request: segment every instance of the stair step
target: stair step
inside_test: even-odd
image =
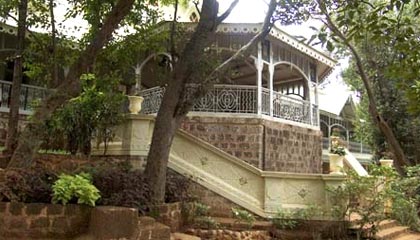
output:
[[[171,240],[201,240],[201,238],[196,236],[186,234],[177,232],[176,233],[172,233],[171,236]]]
[[[229,218],[213,217],[213,219],[221,225],[229,229],[242,230],[248,229],[248,226],[246,222],[242,221],[238,221],[237,219]],[[251,229],[254,230],[268,230],[272,228],[272,223],[268,221],[255,221]]]
[[[394,226],[399,226],[398,222],[396,220],[392,220],[388,219],[386,220],[384,220],[380,222],[378,228],[379,230],[383,230],[389,228],[396,227]]]
[[[383,239],[384,240],[394,239],[399,236],[400,236],[408,231],[409,228],[407,227],[399,226],[395,226],[393,227],[381,230],[380,231],[376,233],[376,239],[381,240]]]
[[[145,226],[152,225],[157,221],[154,218],[150,217],[143,216],[145,217],[139,217],[139,224]]]
[[[393,239],[396,240],[420,240],[420,234],[416,233],[408,233],[404,234]]]

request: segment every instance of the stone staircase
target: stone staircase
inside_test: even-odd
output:
[[[383,220],[379,225],[379,230],[376,234],[375,238],[378,240],[420,240],[420,233],[417,233],[410,231],[409,227],[399,225],[395,220]]]
[[[375,236],[374,239],[379,240],[420,240],[420,233],[417,233],[410,230],[409,227],[400,225],[396,220],[384,220],[379,223],[378,227],[378,231]],[[364,231],[363,235],[367,235],[367,231],[369,230],[370,226],[366,226],[363,231]],[[357,227],[358,226],[354,225],[349,228],[354,231]]]

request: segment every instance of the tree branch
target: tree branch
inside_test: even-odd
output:
[[[386,141],[388,142],[395,157],[396,162],[395,166],[398,172],[402,175],[404,174],[403,166],[410,165],[408,160],[407,160],[403,151],[392,130],[379,112],[376,103],[374,94],[371,86],[370,81],[363,66],[362,60],[358,52],[355,47],[351,44],[347,38],[334,23],[330,16],[326,6],[323,0],[316,0],[319,6],[321,11],[325,17],[325,21],[326,25],[338,38],[342,40],[343,44],[348,47],[350,51],[355,59],[356,65],[363,83],[364,84],[369,101],[369,111],[374,121],[378,126],[380,130],[385,137]]]
[[[261,31],[251,39],[251,40],[228,59],[226,60],[212,71],[204,81],[199,85],[197,89],[193,91],[191,95],[185,100],[183,108],[181,112],[188,112],[194,104],[196,100],[201,98],[207,93],[209,88],[218,81],[220,75],[221,75],[227,71],[233,62],[239,59],[244,56],[249,55],[249,52],[254,45],[259,41],[265,38],[270,31],[273,26],[275,22],[272,20],[272,16],[277,6],[276,0],[271,0],[269,6]]]
[[[221,15],[217,18],[217,24],[219,24],[225,20],[230,14],[233,9],[235,8],[239,1],[240,0],[234,0],[236,1],[232,2],[228,9]]]
[[[199,15],[201,15],[201,11],[198,5],[200,3],[197,1],[193,1],[194,7],[195,5],[196,11],[197,11]]]
[[[27,25],[26,24],[25,28],[28,33],[33,37],[38,44],[42,46],[43,44],[41,40],[34,34],[34,32],[29,29]],[[7,16],[14,20],[17,23],[19,23],[18,19],[9,13],[7,13]]]

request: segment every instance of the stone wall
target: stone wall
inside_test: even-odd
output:
[[[209,206],[210,207],[209,212],[211,216],[216,217],[233,218],[232,208],[234,207],[238,209],[243,209],[238,205],[216,193],[196,183],[191,181],[189,188],[190,192],[197,198],[199,202]]]
[[[55,204],[49,204],[33,203],[29,204],[17,203],[10,203],[0,202],[0,235],[7,239],[11,238],[22,239],[35,239],[42,238],[59,239],[75,237],[76,236],[87,231],[89,224],[89,217],[92,208],[80,205],[68,205],[64,206]]]
[[[241,117],[209,117],[195,116],[186,118],[181,127],[182,129],[234,156],[235,156],[256,167],[266,171],[275,171],[301,173],[322,173],[322,134],[320,130],[284,123],[271,121],[262,119]]]
[[[265,138],[264,136],[265,146],[264,169],[268,171],[294,172],[297,173],[322,173],[322,135],[321,131],[287,124],[267,121],[264,121],[265,131]]]
[[[240,231],[222,230],[218,229],[218,230],[193,229],[192,229],[188,229],[186,233],[191,234],[199,237],[202,239],[206,239],[229,240],[269,240],[273,239],[268,231]]]
[[[169,203],[161,205],[159,205],[151,207],[151,213],[155,218],[156,216],[156,221],[157,221],[166,225],[169,226],[172,232],[175,232],[181,229],[183,225],[182,208],[182,203],[178,202],[179,203]]]
[[[36,239],[121,239],[144,240],[170,240],[170,228],[160,223],[149,217],[138,217],[138,210],[134,208],[129,208],[108,206],[104,206],[93,208],[82,205],[65,205],[37,203],[18,203],[0,202],[0,239],[13,239],[17,240]]]
[[[182,123],[181,128],[187,131],[193,135],[211,144],[232,155],[237,157],[254,166],[259,168],[263,168],[263,133],[264,129],[261,123],[258,119],[225,117],[189,117]]]

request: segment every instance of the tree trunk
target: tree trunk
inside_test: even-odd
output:
[[[151,200],[155,203],[160,203],[164,201],[167,165],[169,158],[170,150],[175,133],[195,100],[203,96],[209,88],[200,88],[199,93],[193,95],[193,99],[187,99],[187,84],[196,80],[195,78],[201,75],[196,71],[200,71],[195,65],[199,62],[204,60],[205,55],[203,50],[210,45],[209,39],[213,36],[218,26],[229,14],[235,6],[237,1],[233,2],[228,10],[219,17],[217,17],[218,9],[218,3],[214,0],[205,0],[203,3],[199,22],[196,29],[191,38],[186,45],[182,53],[178,63],[172,63],[175,67],[171,80],[167,88],[160,108],[157,116],[145,172],[151,189]],[[215,68],[210,75],[199,84],[203,85],[207,85],[218,76],[227,69],[228,65],[238,58],[260,39],[265,37],[273,23],[271,17],[276,7],[276,0],[271,0],[266,18],[261,33],[224,63]]]
[[[55,22],[54,9],[54,0],[49,0],[50,21],[51,27],[51,46],[50,51],[52,64],[51,75],[51,82],[50,84],[51,88],[55,88],[59,85],[58,66],[57,60],[56,57],[56,47],[57,43],[56,32]]]
[[[68,77],[61,83],[54,94],[43,101],[41,105],[35,112],[30,123],[26,127],[20,136],[17,148],[13,155],[8,167],[27,167],[31,166],[34,154],[38,151],[41,142],[41,138],[45,121],[49,119],[54,111],[68,100],[80,93],[80,75],[90,72],[97,56],[101,50],[121,21],[130,11],[135,0],[119,0],[105,20],[102,28],[97,33],[91,42],[81,54],[76,62],[71,66]]]
[[[379,112],[377,108],[376,102],[371,85],[371,81],[367,75],[361,58],[356,48],[351,44],[347,38],[340,30],[335,24],[331,18],[325,4],[323,0],[318,0],[322,13],[326,17],[326,21],[325,23],[330,30],[340,39],[345,46],[347,46],[355,59],[357,68],[360,76],[365,87],[369,102],[369,112],[377,126],[384,136],[388,144],[389,144],[394,155],[394,159],[396,164],[394,165],[399,174],[404,175],[403,167],[410,164],[405,155],[401,147],[392,130]]]
[[[186,91],[186,84],[196,75],[194,67],[195,63],[203,60],[204,52],[204,48],[210,45],[209,39],[217,28],[218,1],[214,0],[206,0],[203,2],[200,20],[195,31],[183,50],[178,63],[173,63],[175,69],[165,93],[157,116],[150,149],[148,157],[145,171],[151,191],[151,201],[155,203],[161,203],[164,201],[166,178],[166,171],[170,150],[175,133],[186,114],[179,114],[178,109],[182,108],[182,103],[183,97]]]
[[[28,4],[28,0],[21,0],[19,4],[18,10],[19,14],[18,19],[17,47],[14,62],[14,66],[12,88],[9,107],[9,111],[8,128],[6,142],[6,148],[4,152],[5,155],[9,155],[13,153],[13,152],[16,147],[18,136],[19,113],[20,103],[20,97],[21,87],[23,75],[23,56],[25,45],[24,47],[26,28],[27,12]]]

